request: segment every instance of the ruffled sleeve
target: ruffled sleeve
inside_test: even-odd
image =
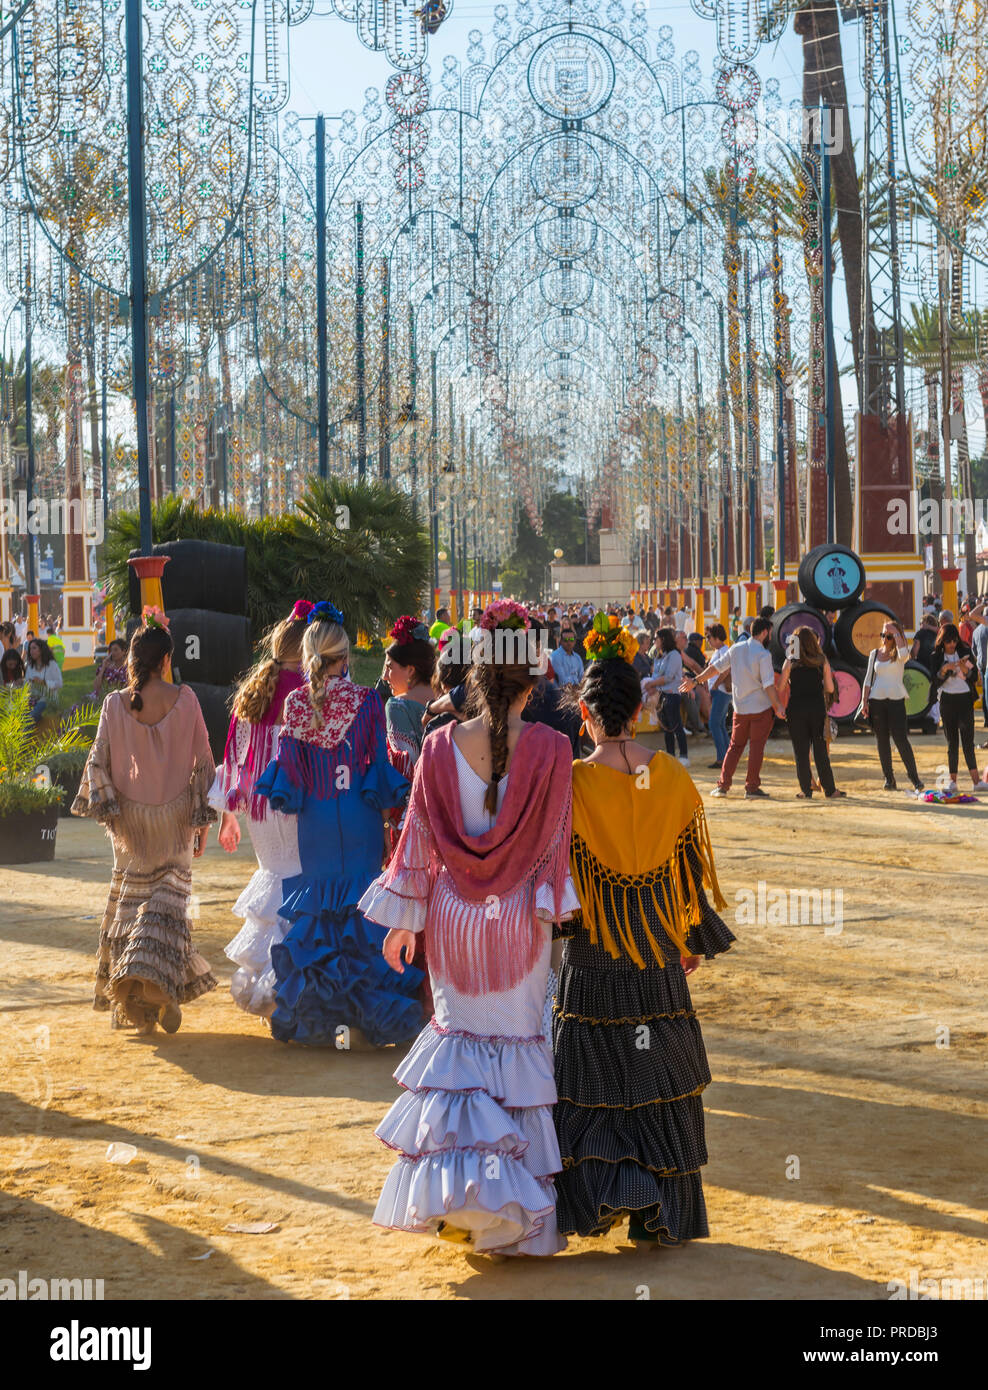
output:
[[[360,900],[359,907],[368,919],[388,928],[419,932],[425,927],[429,901],[438,868],[438,858],[419,789],[420,782],[417,777],[413,783],[411,798],[401,834],[387,869],[373,881]]]
[[[190,780],[191,824],[195,829],[217,821],[217,813],[208,800],[211,786],[215,778],[215,765],[201,708],[195,694],[187,687],[182,687],[183,691],[189,690],[192,729],[191,744],[194,762]]]
[[[215,775],[208,794],[209,805],[218,813],[229,809],[231,796],[239,786],[240,766],[239,737],[240,723],[235,713],[231,718],[222,763],[215,768]]]
[[[386,809],[403,805],[408,796],[410,785],[409,778],[403,775],[389,761],[387,740],[382,731],[375,743],[374,758],[363,777],[359,790],[362,800],[371,807],[382,812]]]
[[[268,800],[273,810],[287,814],[297,814],[302,810],[306,794],[304,788],[294,782],[280,764],[277,756],[267,766],[255,784],[255,794]]]
[[[110,696],[102,706],[96,737],[90,749],[80,782],[79,790],[70,809],[73,815],[93,818],[110,827],[120,814],[120,807],[116,790],[113,784],[111,770],[109,725],[113,703],[120,696]]]
[[[535,899],[535,914],[542,920],[552,921],[557,920],[561,922],[569,919],[582,910],[580,900],[570,875],[567,873],[564,881],[561,906],[558,915],[555,911],[553,885],[548,880],[537,887]]]

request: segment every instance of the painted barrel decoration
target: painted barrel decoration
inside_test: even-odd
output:
[[[233,685],[252,664],[253,650],[250,620],[246,617],[203,609],[188,608],[168,611],[171,635],[174,642],[173,667],[177,669],[183,682],[219,686]]]
[[[918,719],[923,717],[931,707],[933,703],[930,671],[918,661],[910,660],[906,662],[903,674],[903,680],[907,691],[906,712],[908,719]]]
[[[862,687],[864,672],[839,661],[831,661],[831,667],[838,696],[830,707],[829,714],[840,726],[853,723],[854,717],[861,702]]]
[[[872,601],[867,601],[846,609],[840,613],[834,628],[834,638],[837,651],[843,660],[852,666],[866,667],[871,650],[881,646],[881,630],[888,618],[898,621],[895,613],[885,605]]]
[[[173,609],[203,609],[242,616],[247,613],[247,561],[245,548],[207,541],[190,539],[155,544],[151,553],[170,557],[162,575],[162,591],[165,610],[169,615]],[[133,613],[140,613],[139,582],[132,571],[130,579],[130,608]],[[133,550],[131,556],[137,556],[139,551]]]
[[[808,603],[824,611],[845,608],[857,602],[865,586],[866,576],[862,561],[853,551],[841,544],[817,546],[810,550],[800,563],[798,571],[799,588]]]
[[[229,725],[233,691],[233,687],[228,685],[217,685],[195,682],[187,682],[199,701],[208,735],[212,754],[217,764],[222,762]]]
[[[832,641],[832,629],[824,613],[812,605],[805,603],[793,603],[780,608],[772,618],[772,632],[770,642],[770,648],[774,663],[778,666],[785,660],[787,639],[798,627],[807,626],[814,631],[824,652],[829,652]]]

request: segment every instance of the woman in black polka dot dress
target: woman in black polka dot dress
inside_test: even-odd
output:
[[[705,885],[717,907],[725,906],[716,879],[702,803],[686,770],[673,758],[635,743],[630,732],[641,705],[640,683],[628,662],[619,656],[591,664],[579,692],[581,712],[596,749],[585,761],[574,763],[572,872],[583,914],[568,925],[552,1021],[558,1103],[554,1114],[564,1170],[556,1179],[559,1232],[596,1237],[629,1217],[631,1240],[669,1245],[709,1234],[700,1171],[707,1159],[701,1094],[711,1077],[686,978],[701,962],[729,948],[734,938],[708,901]]]

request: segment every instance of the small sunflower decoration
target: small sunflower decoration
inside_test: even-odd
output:
[[[638,650],[638,641],[628,629],[620,627],[616,615],[608,615],[602,611],[598,611],[593,618],[591,630],[584,639],[584,649],[590,661],[610,660],[620,658],[631,664]]]

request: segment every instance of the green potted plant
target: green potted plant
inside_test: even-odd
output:
[[[88,755],[90,736],[85,744],[54,755],[49,759],[47,764],[53,788],[60,788],[63,794],[59,809],[59,815],[63,818],[71,815],[71,807],[78,793],[82,774]]]
[[[57,822],[64,791],[54,780],[50,765],[53,758],[78,750],[85,751],[92,740],[91,726],[98,721],[98,711],[89,703],[77,707],[55,727],[39,732],[29,708],[29,689],[23,686],[4,689],[0,695],[0,864],[18,864],[48,861],[54,859]]]

